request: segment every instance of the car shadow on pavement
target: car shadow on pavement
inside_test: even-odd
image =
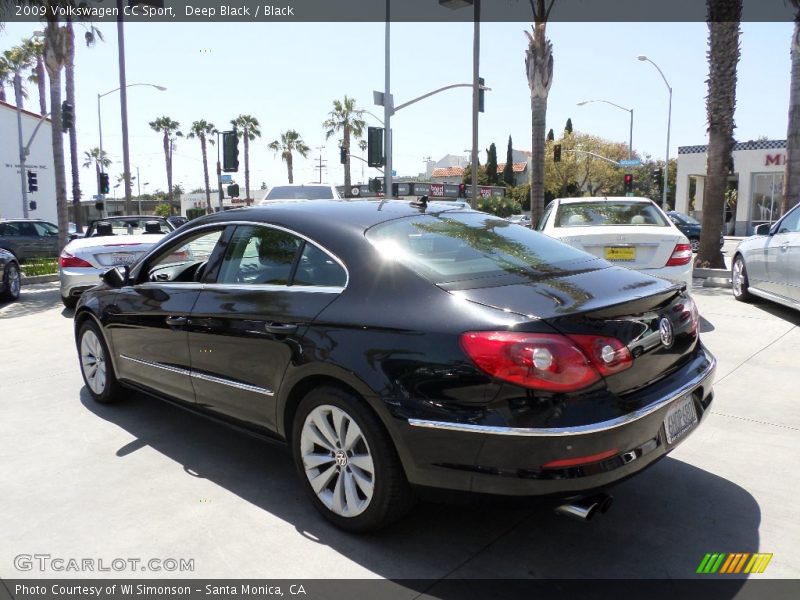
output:
[[[49,284],[37,284],[21,287],[19,299],[13,302],[0,301],[0,319],[6,318],[21,317],[32,315],[61,306],[61,302],[57,285]]]
[[[97,448],[98,454],[125,457],[146,446],[181,465],[186,476],[204,478],[293,526],[298,535],[330,548],[384,578],[438,579],[449,576],[463,578],[692,578],[706,552],[751,552],[759,550],[760,509],[755,499],[745,490],[727,480],[671,457],[614,488],[615,504],[608,513],[588,522],[571,521],[532,503],[522,508],[502,502],[476,505],[420,503],[405,519],[375,534],[358,536],[339,531],[319,516],[303,492],[286,446],[270,444],[137,392],[116,405],[99,405],[81,388],[81,401],[90,412],[130,433],[136,439],[120,448]]]

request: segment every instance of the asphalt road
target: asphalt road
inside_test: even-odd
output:
[[[111,561],[115,558],[194,559],[194,571],[169,575],[199,578],[457,578],[461,577],[570,578],[691,578],[706,552],[767,552],[775,554],[762,578],[800,578],[800,527],[796,499],[799,485],[800,419],[796,358],[800,353],[800,313],[764,304],[750,306],[735,302],[726,289],[695,287],[702,316],[702,337],[719,361],[713,413],[683,445],[648,471],[616,487],[613,509],[589,523],[575,522],[536,507],[419,505],[406,519],[378,535],[354,536],[337,531],[320,518],[303,495],[286,451],[141,395],[113,407],[94,405],[83,387],[73,340],[71,311],[63,310],[55,283],[24,287],[21,301],[0,307],[0,577],[160,577],[166,573],[19,571],[13,562],[16,555],[42,553],[57,557]]]

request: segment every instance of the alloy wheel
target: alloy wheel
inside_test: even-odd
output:
[[[94,331],[87,329],[82,336],[80,349],[81,367],[87,383],[94,394],[100,395],[104,392],[106,385],[106,368],[104,351],[101,343]]]
[[[361,429],[352,417],[339,407],[328,405],[321,405],[314,408],[305,419],[300,436],[300,452],[304,470],[310,484],[320,501],[334,514],[344,517],[354,517],[365,511],[373,498],[375,485],[375,466],[369,446]]]
[[[743,287],[743,274],[744,266],[741,258],[737,258],[733,265],[732,280],[732,287],[734,295],[738,297],[742,295]]]
[[[18,298],[20,291],[20,274],[18,268],[12,263],[7,266],[8,272],[8,277],[7,281],[9,294],[13,298]]]

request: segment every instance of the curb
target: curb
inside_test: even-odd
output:
[[[711,288],[731,288],[731,282],[730,271],[725,269],[693,268],[693,278],[703,279],[702,287]]]
[[[58,281],[58,274],[49,274],[51,275],[27,276],[23,276],[21,280],[22,285],[30,285]]]

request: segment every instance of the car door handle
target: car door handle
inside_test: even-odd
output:
[[[270,333],[282,335],[293,333],[298,329],[296,324],[270,323],[265,325],[266,332]]]
[[[172,327],[179,327],[184,326],[188,323],[189,319],[185,317],[179,316],[170,316],[165,319],[166,324]]]
[[[787,241],[780,246],[781,251],[784,252],[788,251],[790,245],[791,244]]]

